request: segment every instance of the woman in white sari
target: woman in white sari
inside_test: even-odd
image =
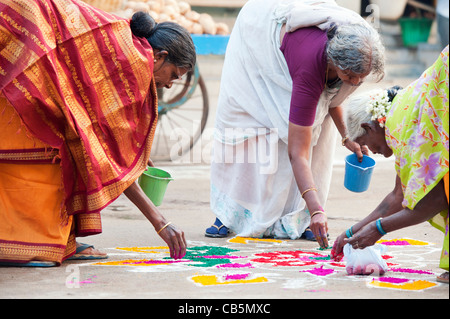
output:
[[[255,237],[299,238],[309,226],[314,238],[324,247],[328,246],[327,235],[327,219],[324,208],[330,184],[336,132],[332,125],[333,121],[343,139],[343,144],[362,158],[362,151],[358,145],[348,140],[340,105],[361,83],[368,74],[375,73],[382,79],[384,72],[384,50],[377,32],[356,13],[337,6],[334,1],[310,1],[250,0],[241,10],[232,32],[225,57],[215,126],[214,151],[211,167],[211,209],[217,218],[214,224],[204,234],[209,237],[225,237],[230,229],[240,236]]]

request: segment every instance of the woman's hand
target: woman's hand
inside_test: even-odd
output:
[[[314,235],[321,248],[328,248],[328,243],[327,234],[328,232],[327,217],[325,214],[319,213],[320,214],[315,214],[312,218],[310,224],[310,228]]]
[[[365,226],[359,231],[350,238],[345,238],[344,241],[345,244],[348,243],[355,249],[362,249],[375,244],[382,236],[377,229],[375,222],[371,222]]]
[[[338,262],[343,258],[343,248],[345,245],[344,239],[348,238],[347,237],[346,233],[344,231],[342,234],[338,236],[333,245],[333,247],[330,254],[331,259],[332,259]]]
[[[183,231],[178,229],[175,225],[171,224],[167,226],[159,232],[159,236],[166,242],[169,248],[171,258],[180,259],[184,257],[186,253],[186,246],[187,248],[185,237]]]
[[[365,145],[361,146],[357,143],[348,139],[346,140],[345,140],[344,144],[346,147],[348,149],[354,153],[355,153],[357,157],[359,162],[361,162],[363,158],[363,155],[369,155],[369,150],[367,146]]]
[[[163,215],[159,212],[157,208],[145,194],[137,183],[134,182],[123,192],[137,207],[151,223],[160,236],[168,245],[170,250],[170,254],[172,258],[179,259],[183,257],[186,253],[186,242],[183,231],[179,230],[176,226],[166,221]]]

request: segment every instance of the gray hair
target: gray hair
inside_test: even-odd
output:
[[[346,103],[345,114],[345,120],[349,139],[353,141],[359,137],[365,134],[365,130],[361,126],[361,124],[371,122],[372,115],[366,111],[371,97],[384,91],[381,89],[377,89],[366,92],[356,95],[350,97]]]
[[[336,66],[343,70],[349,70],[358,74],[362,74],[370,72],[377,76],[377,80],[381,81],[385,74],[384,70],[385,64],[385,49],[382,43],[381,38],[377,31],[367,23],[356,23],[337,26],[333,25],[328,31],[328,38],[327,51],[328,59]]]
[[[352,96],[348,99],[346,103],[345,114],[345,120],[347,128],[348,135],[350,140],[354,140],[361,136],[365,134],[365,130],[361,126],[361,124],[366,123],[370,123],[372,120],[372,114],[369,112],[367,110],[370,100],[375,96],[386,91],[390,102],[393,102],[398,93],[403,89],[399,86],[393,86],[386,89],[375,89],[356,95]]]

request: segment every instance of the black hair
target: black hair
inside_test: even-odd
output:
[[[399,91],[403,89],[403,88],[397,85],[392,87],[391,87],[387,89],[388,98],[391,103]]]
[[[138,37],[145,37],[154,50],[164,50],[168,52],[167,61],[181,68],[185,68],[191,71],[194,67],[196,62],[196,54],[195,47],[189,32],[179,24],[172,22],[167,22],[157,23],[148,13],[141,11],[134,13],[130,22],[131,32]]]

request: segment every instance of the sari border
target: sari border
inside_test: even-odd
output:
[[[59,161],[59,150],[55,149],[49,150],[45,148],[38,148],[34,149],[22,149],[4,150],[0,150],[0,163],[30,164],[53,164]]]
[[[0,238],[0,262],[7,262],[26,263],[33,260],[50,261],[61,263],[65,253],[66,246],[64,245],[45,243],[33,243],[17,241],[1,240]]]

